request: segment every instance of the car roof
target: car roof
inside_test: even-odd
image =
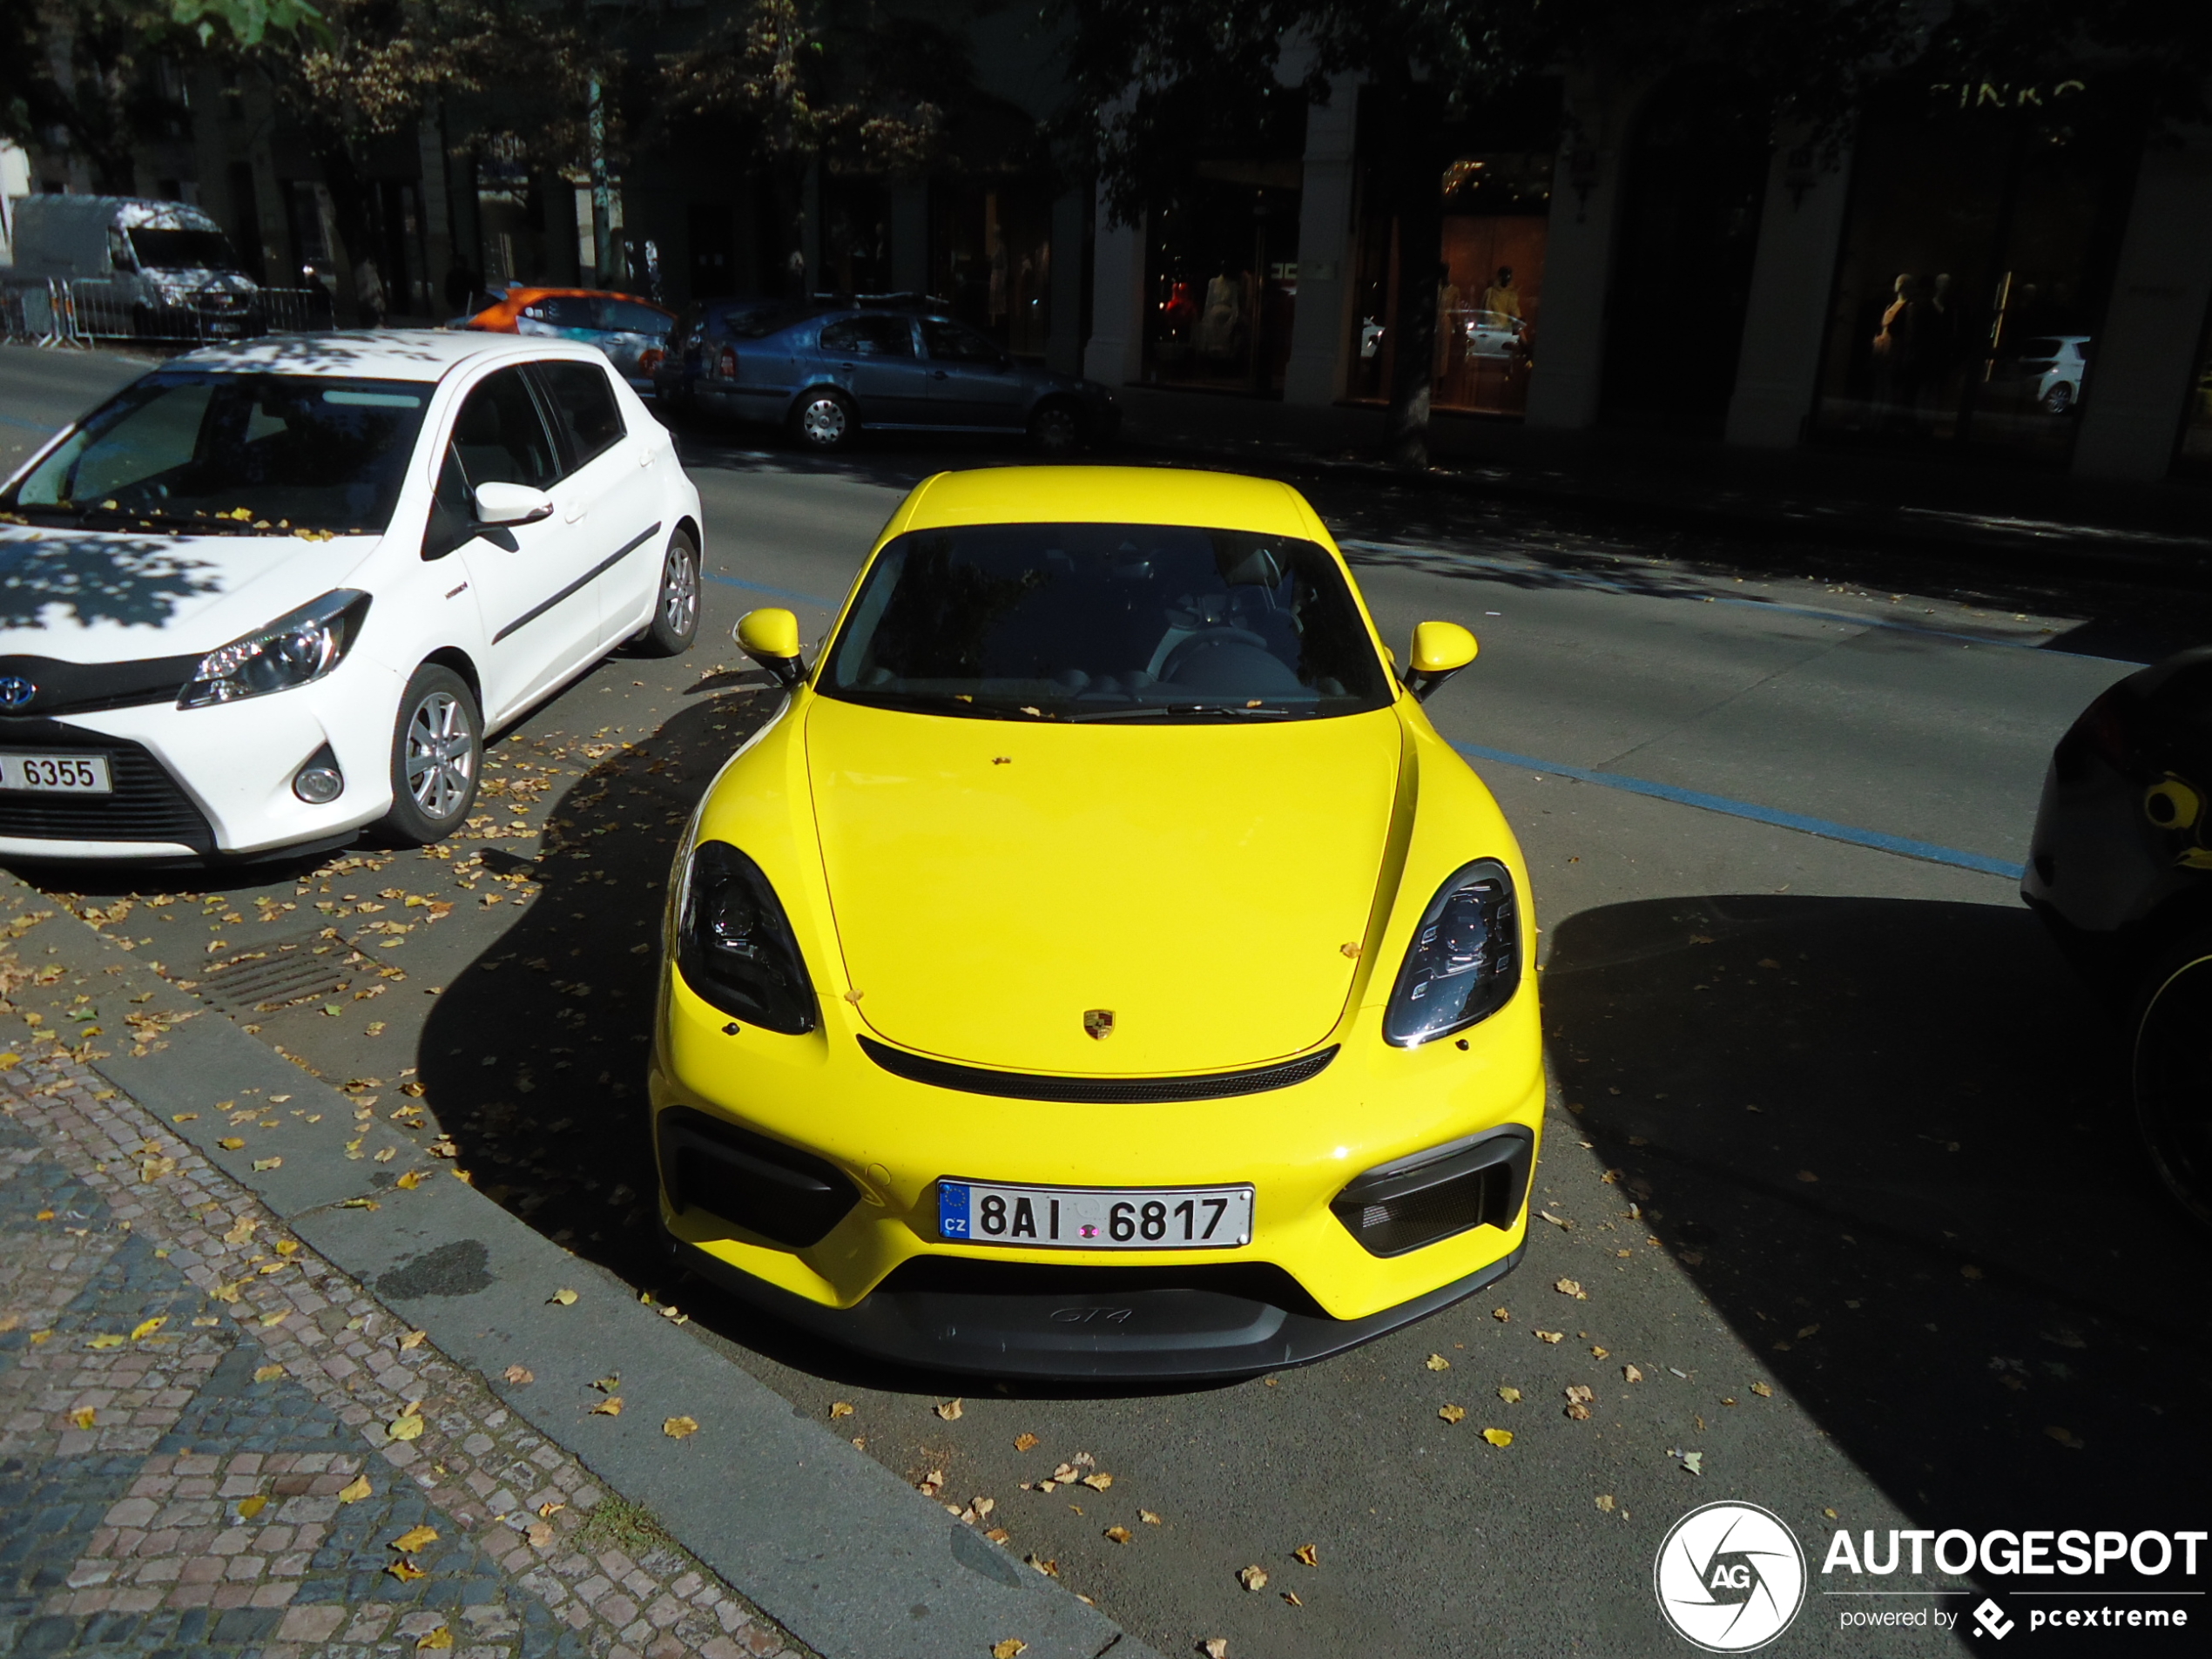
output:
[[[394,329],[270,335],[240,342],[202,347],[169,361],[163,368],[437,381],[458,364],[483,359],[568,357],[604,362],[604,355],[587,344],[550,338],[455,330]]]
[[[1326,534],[1299,492],[1280,482],[1238,475],[1171,468],[1082,466],[1010,466],[935,475],[919,487],[909,499],[903,519],[887,528],[898,531],[968,524],[1026,523],[1112,523],[1190,525],[1316,539]]]

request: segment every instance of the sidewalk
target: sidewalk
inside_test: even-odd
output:
[[[712,1349],[665,1308],[518,1220],[391,1122],[419,1109],[320,1080],[10,874],[0,871],[0,1653],[261,1656],[265,1659],[451,1652],[474,1659],[1148,1659],[1144,1644]]]
[[[451,1650],[462,1659],[536,1656],[741,1659],[806,1652],[495,1397],[136,1105],[71,1059],[8,1057],[0,1130],[0,1649],[20,1654],[256,1650],[265,1659]]]
[[[2212,586],[2212,487],[2186,482],[2118,483],[2081,479],[2046,468],[1808,447],[1780,451],[1747,449],[1651,429],[1535,430],[1503,420],[1444,414],[1431,421],[1431,469],[1413,473],[1381,463],[1385,412],[1368,407],[1305,408],[1248,398],[1130,386],[1116,390],[1126,413],[1122,439],[1131,448],[1186,458],[1206,454],[1241,466],[1311,468],[1377,483],[1439,489],[1603,517],[1716,534],[1925,550],[1953,556],[2066,564],[2118,576],[2140,573],[2191,586]]]

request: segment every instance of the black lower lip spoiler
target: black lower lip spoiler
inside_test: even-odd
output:
[[[1361,1319],[1339,1320],[1214,1289],[1184,1287],[1036,1294],[930,1289],[876,1291],[849,1311],[827,1308],[742,1272],[695,1246],[675,1241],[676,1259],[702,1278],[787,1324],[824,1341],[883,1360],[954,1374],[1062,1381],[1226,1380],[1315,1363],[1423,1319],[1496,1283],[1520,1264],[1526,1241],[1510,1254],[1471,1274]]]

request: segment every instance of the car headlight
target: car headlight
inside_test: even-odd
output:
[[[370,604],[370,595],[359,590],[339,589],[204,657],[179,698],[178,707],[186,709],[226,703],[291,689],[325,677],[337,666],[359,635]]]
[[[1521,961],[1516,897],[1511,873],[1496,859],[1480,859],[1463,866],[1442,885],[1424,912],[1400,970],[1385,1015],[1384,1035],[1394,1046],[1413,1047],[1474,1025],[1501,1008],[1518,987]]]
[[[819,1023],[814,992],[789,924],[766,876],[749,857],[728,843],[709,840],[694,849],[685,876],[678,921],[678,966],[684,979],[697,995],[737,1019],[792,1035],[812,1032]]]

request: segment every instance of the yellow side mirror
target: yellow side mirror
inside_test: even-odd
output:
[[[745,613],[734,627],[734,638],[745,653],[769,671],[787,688],[796,685],[804,676],[798,619],[791,610],[767,607]]]
[[[1425,698],[1450,678],[1474,660],[1479,648],[1475,637],[1467,628],[1451,622],[1433,620],[1419,624],[1413,631],[1410,650],[1411,665],[1404,682],[1417,698]]]

